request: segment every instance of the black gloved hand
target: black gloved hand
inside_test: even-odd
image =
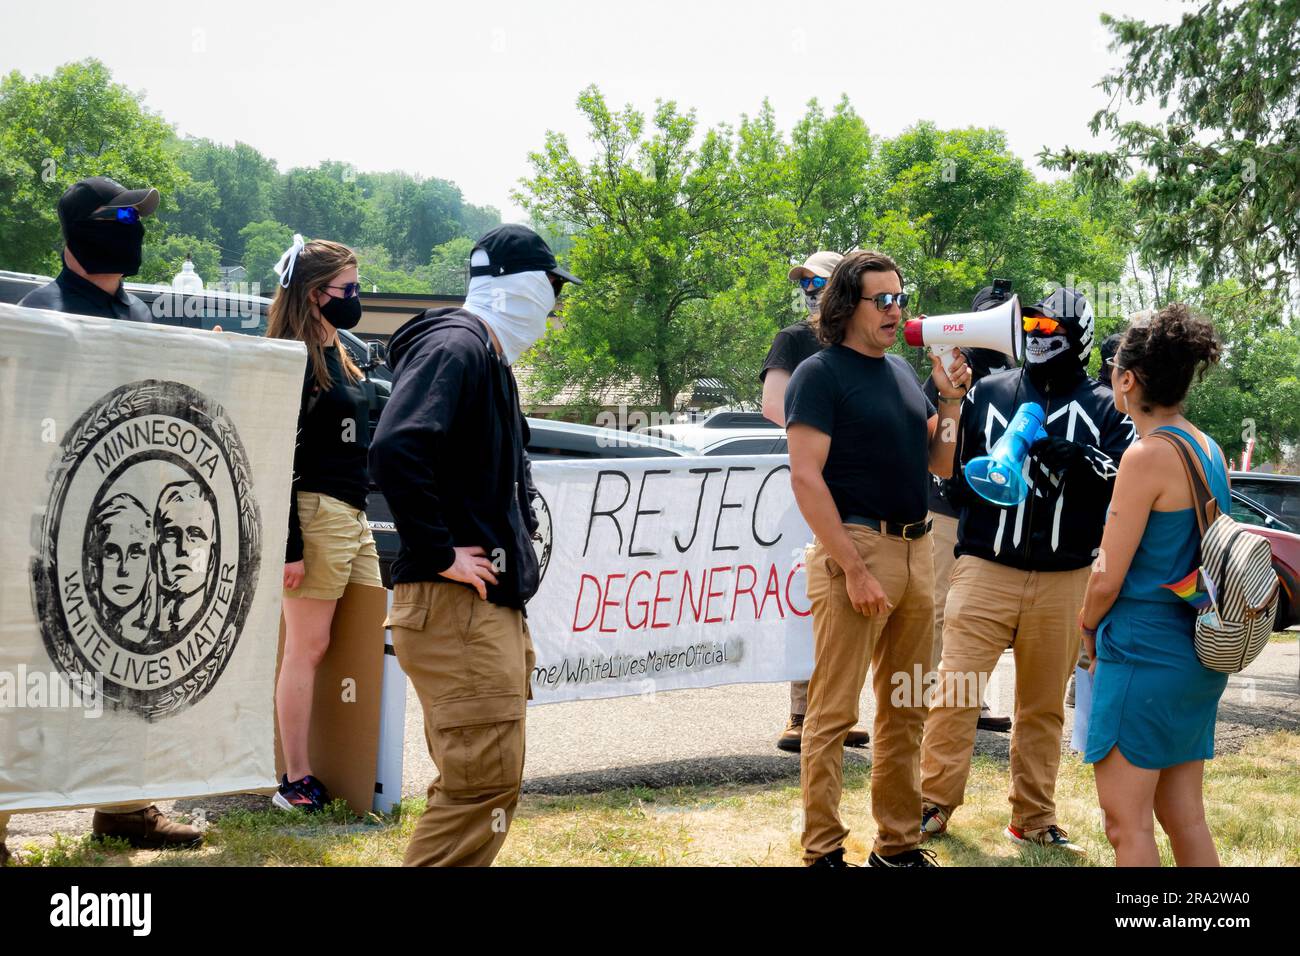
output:
[[[1030,449],[1030,455],[1055,475],[1063,475],[1082,464],[1089,464],[1088,447],[1058,436],[1049,436],[1035,442]]]

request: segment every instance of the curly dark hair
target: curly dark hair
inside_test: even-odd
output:
[[[1223,348],[1210,321],[1195,314],[1184,303],[1171,303],[1144,322],[1137,322],[1126,330],[1113,362],[1121,370],[1132,371],[1142,386],[1142,411],[1149,413],[1154,406],[1176,407],[1182,404],[1195,378],[1198,382],[1210,366],[1219,361]]]
[[[816,325],[816,332],[821,343],[828,346],[843,343],[846,331],[862,295],[861,278],[864,272],[895,272],[903,284],[903,274],[892,258],[880,252],[858,250],[847,254],[836,267],[821,297]]]

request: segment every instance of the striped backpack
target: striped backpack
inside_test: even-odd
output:
[[[1280,580],[1272,566],[1272,549],[1268,540],[1221,511],[1199,457],[1190,448],[1186,440],[1165,430],[1151,433],[1173,444],[1178,449],[1195,503],[1196,519],[1201,535],[1200,570],[1214,599],[1210,606],[1197,614],[1194,642],[1198,660],[1208,669],[1230,674],[1244,670],[1256,659],[1272,634],[1279,601]]]

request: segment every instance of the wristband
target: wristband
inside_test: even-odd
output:
[[[964,399],[959,397],[951,398],[940,395],[939,394],[938,399],[941,404],[954,405],[961,405]]]

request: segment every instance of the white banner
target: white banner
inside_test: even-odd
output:
[[[0,305],[0,638],[0,809],[33,809],[226,793],[274,785],[273,684],[293,451],[305,352],[299,343],[74,316]]]
[[[735,683],[808,679],[812,665],[811,622],[803,564],[805,549],[812,536],[793,499],[786,456],[747,456],[722,458],[605,459],[594,461],[533,463],[533,475],[542,499],[536,505],[541,521],[541,586],[528,605],[528,622],[537,657],[532,682],[535,703],[643,694],[664,690]]]

